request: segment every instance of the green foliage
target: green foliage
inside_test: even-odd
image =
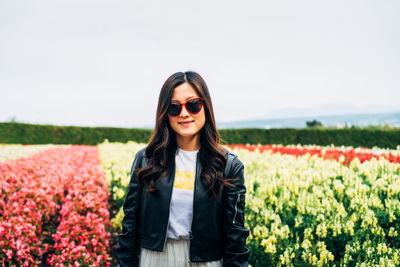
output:
[[[284,145],[293,144],[312,145],[312,144],[324,146],[332,144],[336,146],[371,147],[389,148],[394,149],[400,144],[400,129],[392,128],[347,128],[339,129],[318,127],[314,128],[295,129],[291,128],[269,129],[250,128],[240,129],[223,129],[219,130],[223,144],[280,144]],[[147,143],[154,131],[150,129],[136,129],[104,127],[87,127],[65,126],[39,125],[10,122],[0,123],[0,143],[19,144],[82,144],[93,145],[101,143],[106,139],[112,142],[122,142],[133,141],[141,143]]]
[[[314,121],[306,121],[306,126],[312,128],[321,127],[323,126],[322,123],[316,120],[312,120]]]
[[[400,129],[354,128],[335,129],[331,128],[314,128],[294,129],[290,128],[272,129],[250,129],[223,129],[219,130],[222,138],[226,144],[278,144],[287,145],[292,144],[328,146],[332,144],[336,146],[371,147],[375,147],[396,149],[400,142]]]
[[[101,143],[107,138],[110,142],[125,142],[132,140],[143,143],[148,142],[153,130],[141,129],[115,128],[111,127],[87,127],[65,126],[43,125],[39,125],[20,123],[0,123],[0,143],[17,144],[74,144],[95,145]]]

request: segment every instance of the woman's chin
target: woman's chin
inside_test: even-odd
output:
[[[181,130],[177,132],[178,135],[184,137],[190,137],[196,134],[196,130],[195,132],[193,129],[188,129],[184,130]]]

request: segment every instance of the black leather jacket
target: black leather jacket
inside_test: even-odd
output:
[[[198,154],[197,158],[193,205],[193,217],[190,235],[190,262],[197,262],[213,261],[223,259],[223,266],[248,266],[249,251],[245,245],[246,239],[250,231],[244,227],[244,219],[245,197],[246,188],[244,184],[244,165],[233,152],[227,152],[226,155],[232,157],[232,163],[227,171],[229,178],[238,177],[233,183],[236,187],[224,187],[220,194],[213,200],[209,200],[209,196],[206,193],[207,187],[200,178],[201,166]],[[125,215],[122,222],[122,232],[119,236],[116,253],[120,266],[138,266],[138,257],[141,247],[151,250],[161,252],[165,247],[169,215],[169,210],[175,174],[175,164],[166,176],[156,180],[157,193],[153,194],[141,189],[136,180],[136,171],[146,165],[145,147],[136,153],[136,155],[132,165],[130,183],[123,208]]]

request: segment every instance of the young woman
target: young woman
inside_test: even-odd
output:
[[[245,195],[246,189],[244,182],[244,166],[237,156],[219,145],[219,136],[216,128],[211,98],[206,84],[200,75],[194,72],[179,72],[170,76],[165,82],[160,92],[157,109],[155,130],[147,146],[136,153],[132,166],[130,184],[123,208],[125,214],[122,224],[122,232],[119,237],[116,253],[120,266],[170,267],[185,266],[248,266],[249,252],[245,245],[249,231],[244,226]]]

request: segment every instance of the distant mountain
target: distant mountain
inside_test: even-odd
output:
[[[318,116],[344,115],[355,114],[365,114],[388,113],[395,113],[400,112],[400,105],[395,107],[391,107],[375,105],[372,105],[364,107],[357,107],[353,105],[349,104],[327,104],[314,107],[304,108],[286,108],[274,110],[268,113],[258,117],[254,118],[254,120],[259,120],[283,118],[300,118]]]
[[[219,129],[228,128],[296,128],[306,128],[306,121],[316,120],[321,122],[323,126],[338,127],[342,127],[346,126],[350,127],[354,125],[357,126],[382,126],[386,124],[396,127],[400,127],[400,112],[394,112],[392,113],[380,113],[358,114],[325,115],[308,116],[268,119],[245,120],[241,121],[225,122],[217,122],[217,126]]]

